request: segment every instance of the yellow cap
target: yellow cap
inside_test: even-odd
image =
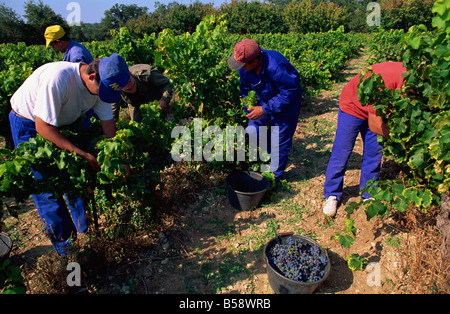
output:
[[[65,31],[64,30],[61,26],[57,25],[53,25],[46,28],[44,36],[46,40],[46,46],[47,48],[51,41],[57,40],[61,38],[65,35]]]

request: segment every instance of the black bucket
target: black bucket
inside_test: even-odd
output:
[[[260,206],[264,196],[270,186],[270,182],[264,175],[251,171],[237,170],[226,177],[225,181],[229,201],[232,207],[239,210],[249,210]]]
[[[10,254],[12,247],[12,241],[10,237],[5,233],[0,233],[0,267],[5,260],[9,258],[9,254]]]
[[[264,257],[266,261],[267,271],[269,283],[274,292],[278,294],[312,294],[320,284],[324,282],[330,274],[331,268],[330,261],[327,252],[321,247],[321,254],[326,256],[327,260],[327,264],[325,268],[324,276],[318,281],[309,283],[290,279],[284,276],[274,268],[271,264],[268,257],[271,248],[276,244],[285,244],[288,237],[300,239],[305,243],[309,243],[311,245],[318,245],[315,241],[306,237],[289,233],[287,234],[280,235],[270,240],[266,245],[264,251]]]

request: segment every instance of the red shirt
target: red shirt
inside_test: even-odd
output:
[[[362,106],[359,101],[357,94],[360,73],[349,82],[343,88],[340,99],[340,108],[343,112],[364,120],[368,120],[368,114],[371,113],[375,114],[375,110],[373,109],[373,105]],[[402,73],[406,73],[406,68],[404,68],[402,62],[385,62],[383,63],[375,64],[371,66],[374,73],[381,74],[385,84],[388,89],[401,89],[403,82]]]

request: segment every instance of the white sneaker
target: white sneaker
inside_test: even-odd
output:
[[[337,197],[335,196],[329,196],[326,200],[326,201],[325,205],[323,209],[323,213],[328,216],[335,216],[337,211],[338,203]]]

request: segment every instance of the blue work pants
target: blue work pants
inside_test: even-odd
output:
[[[354,147],[357,136],[361,134],[363,142],[363,152],[359,188],[361,190],[366,187],[366,182],[372,179],[377,180],[379,175],[382,157],[382,146],[377,140],[378,135],[371,132],[368,126],[368,121],[353,116],[344,112],[339,109],[336,134],[330,159],[327,167],[324,188],[324,198],[334,195],[339,201],[342,197],[344,176],[347,168],[347,164]],[[369,198],[370,194],[366,192],[361,196],[364,198]]]
[[[85,215],[85,201],[76,197],[72,197],[72,202],[69,202],[69,198],[66,194],[67,205],[63,197],[56,198],[50,193],[34,194],[32,196],[38,211],[40,218],[56,252],[63,256],[68,254],[70,246],[77,237],[77,232],[84,233],[87,229],[87,223]],[[9,116],[13,140],[16,148],[19,143],[27,142],[31,137],[36,137],[37,133],[35,127],[35,122],[22,118],[11,112]],[[32,170],[35,180],[42,179],[45,174]]]

